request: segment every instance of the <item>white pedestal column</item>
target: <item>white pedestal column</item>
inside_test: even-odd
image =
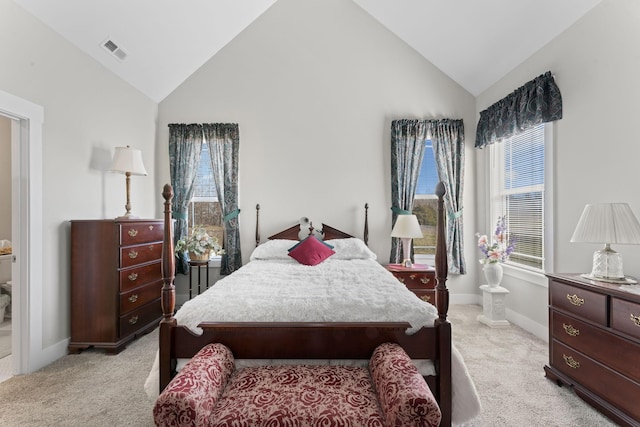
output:
[[[506,307],[505,300],[509,290],[499,286],[495,287],[491,287],[487,285],[483,285],[479,287],[483,292],[483,314],[478,316],[477,320],[491,327],[503,327],[511,325],[506,319]]]

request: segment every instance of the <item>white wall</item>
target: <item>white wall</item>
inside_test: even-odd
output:
[[[11,240],[11,209],[12,205],[11,200],[11,120],[6,117],[0,115],[0,240]]]
[[[43,283],[31,283],[31,292],[42,292],[43,307],[42,324],[43,349],[64,342],[69,336],[69,219],[113,218],[124,213],[125,195],[125,176],[106,173],[114,147],[128,144],[142,150],[144,163],[151,177],[132,177],[132,203],[134,213],[144,217],[153,217],[156,213],[155,205],[158,200],[154,177],[156,168],[154,160],[156,104],[80,51],[11,1],[0,0],[0,55],[3,65],[0,69],[0,89],[44,108],[44,123],[42,140],[43,160],[42,180],[32,185],[43,185],[43,229],[41,256],[30,261],[41,264]]]
[[[640,55],[636,52],[640,41],[640,3],[635,0],[605,0],[575,24],[477,98],[476,105],[479,112],[531,79],[548,70],[553,72],[563,97],[563,119],[555,124],[555,135],[554,268],[555,272],[581,273],[590,271],[593,251],[599,249],[599,245],[574,243],[569,241],[585,204],[601,202],[628,202],[636,214],[640,216],[640,193],[637,189],[640,152],[640,129],[637,125],[639,110],[636,103],[640,95]],[[547,288],[528,284],[525,280],[508,277],[502,283],[511,290],[507,300],[509,309],[536,322],[546,329],[547,321]],[[483,227],[486,220],[485,162],[488,150],[477,150],[478,227]],[[640,277],[640,246],[626,246],[613,247],[623,254],[626,274]]]
[[[280,0],[160,103],[157,129],[160,164],[168,164],[168,123],[237,122],[240,129],[240,217],[243,257],[246,262],[254,246],[255,205],[259,202],[263,239],[295,223],[306,215],[316,224],[323,222],[360,237],[363,232],[365,202],[369,202],[370,246],[384,264],[389,260],[391,223],[390,156],[390,125],[394,118],[463,118],[467,137],[475,133],[474,98],[354,3],[341,0],[316,1]],[[468,275],[449,281],[453,292],[474,294],[477,284]],[[168,166],[158,170],[158,186],[170,180]],[[474,206],[473,190],[465,191],[465,206]],[[465,220],[474,223],[473,210],[465,210]],[[466,176],[472,177],[474,164],[470,157]],[[467,236],[472,242],[474,229],[466,227]],[[472,155],[473,139],[467,142],[467,152]],[[474,259],[469,259],[472,271],[476,269]],[[474,255],[473,246],[467,250],[470,258]]]
[[[490,224],[485,215],[484,154],[473,149],[478,112],[545,70],[553,70],[564,98],[564,118],[556,125],[555,216],[555,271],[589,271],[594,245],[572,244],[568,240],[586,202],[625,200],[640,215],[640,196],[634,190],[640,130],[633,125],[637,112],[634,106],[640,92],[640,59],[631,47],[638,46],[640,6],[633,0],[607,0],[485,92],[475,99],[351,1],[280,0],[170,95],[159,106],[117,78],[9,0],[0,0],[0,89],[44,107],[43,152],[43,241],[41,261],[45,283],[34,284],[43,297],[43,347],[51,346],[69,337],[68,220],[80,218],[112,218],[124,212],[124,176],[104,173],[114,147],[128,144],[141,149],[149,177],[132,177],[132,211],[143,217],[161,217],[160,187],[169,180],[167,123],[237,122],[240,126],[240,197],[243,256],[246,261],[254,245],[255,204],[261,203],[262,239],[306,216],[362,236],[364,202],[370,203],[370,245],[384,264],[388,261],[390,224],[390,122],[399,118],[462,118],[465,123],[467,164],[465,178],[464,233],[469,274],[448,281],[454,299],[479,301],[477,286],[482,283],[474,234]],[[546,328],[546,288],[507,277],[504,284],[512,291],[507,300],[512,317],[535,328]],[[640,247],[622,246],[627,274],[640,276]]]

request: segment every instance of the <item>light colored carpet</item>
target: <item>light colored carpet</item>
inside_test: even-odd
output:
[[[482,311],[481,306],[469,305],[455,305],[450,308],[449,319],[452,324],[452,331],[454,343],[462,355],[476,386],[482,405],[481,418],[467,425],[470,427],[484,426],[489,427],[537,426],[554,427],[600,427],[616,425],[580,399],[568,388],[558,386],[544,376],[543,366],[548,363],[548,343],[514,325],[504,328],[490,328],[478,322],[477,317]]]
[[[157,345],[157,330],[133,342],[119,355],[109,356],[100,351],[89,350],[77,355],[68,355],[33,374],[14,377],[0,384],[0,425],[14,427],[29,426],[81,426],[85,427],[118,426],[153,426],[151,411],[153,404],[143,391],[143,385],[153,362]],[[468,369],[474,380],[483,405],[483,414],[467,427],[530,426],[572,426],[589,427],[614,425],[568,390],[557,386],[544,377],[543,367],[547,360],[548,349],[546,343],[514,326],[502,329],[491,329],[476,321],[481,307],[453,305],[450,310],[454,339],[457,347],[465,359]]]

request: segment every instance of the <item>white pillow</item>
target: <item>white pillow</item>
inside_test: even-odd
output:
[[[255,248],[250,257],[250,261],[257,260],[271,260],[275,259],[282,260],[280,259],[290,260],[288,249],[297,243],[300,243],[296,240],[276,239],[272,240],[269,240],[261,244]]]
[[[354,259],[371,259],[376,260],[377,258],[376,254],[371,251],[362,240],[355,238],[347,238],[343,239],[333,239],[325,241],[325,243],[332,245],[335,253],[331,258],[334,259],[341,259],[345,260]]]

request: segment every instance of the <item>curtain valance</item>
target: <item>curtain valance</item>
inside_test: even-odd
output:
[[[480,117],[477,128],[475,147],[482,148],[542,123],[554,121],[562,118],[562,99],[561,94],[552,74],[548,71],[527,83],[480,113]]]

